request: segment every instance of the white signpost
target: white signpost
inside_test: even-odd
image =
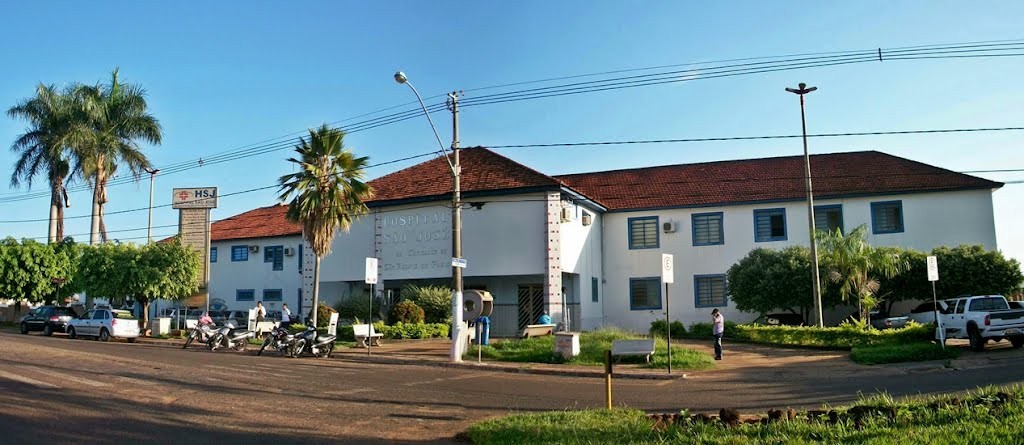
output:
[[[939,339],[943,349],[944,349],[945,335],[938,309],[937,300],[936,287],[935,282],[939,280],[937,257],[935,256],[929,255],[926,260],[927,264],[927,279],[931,282],[933,291],[933,307]]]
[[[670,311],[668,285],[674,282],[674,258],[672,254],[662,254],[661,267],[661,275],[664,286],[665,314],[667,337],[668,371],[670,375],[672,371],[671,346],[671,330]]]
[[[369,303],[369,311],[367,320],[368,326],[367,331],[368,335],[372,334],[373,330],[372,328],[373,324],[372,316],[373,312],[372,306],[374,295],[374,287],[378,282],[378,258],[370,257],[365,258],[365,283],[370,284]],[[367,341],[367,354],[370,355],[372,341]]]

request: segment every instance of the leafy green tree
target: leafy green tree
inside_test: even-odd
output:
[[[9,237],[0,242],[0,295],[18,300],[26,300],[33,303],[61,303],[64,297],[71,295],[76,290],[75,283],[72,279],[75,260],[74,256],[76,251],[72,241],[53,244],[45,244],[27,239],[20,243]],[[64,279],[64,283],[58,283],[57,279]]]
[[[426,323],[449,323],[451,320],[451,289],[441,286],[419,286],[412,284],[407,284],[402,288],[401,293],[402,298],[413,302],[423,309]]]
[[[279,180],[281,201],[290,200],[287,215],[289,219],[302,225],[304,238],[315,254],[313,293],[313,307],[319,307],[319,276],[321,259],[330,253],[333,240],[338,229],[347,232],[354,220],[368,211],[364,201],[372,197],[372,190],[364,181],[368,157],[356,157],[343,143],[345,132],[336,128],[330,128],[325,124],[318,129],[309,129],[309,138],[302,138],[295,149],[299,156],[288,160],[299,168],[297,172],[282,176]],[[317,323],[317,313],[313,311],[313,324]]]
[[[1018,261],[1004,256],[1001,252],[985,250],[982,245],[961,245],[956,247],[938,247],[932,250],[931,255],[936,255],[939,266],[939,280],[936,284],[936,293],[940,299],[964,295],[1011,295],[1020,291],[1024,278]],[[905,300],[931,300],[932,292],[931,283],[927,281],[926,253],[913,251],[904,251],[903,255],[909,262],[909,269],[894,277],[883,280],[884,292],[879,294],[891,305],[893,302]]]
[[[760,248],[751,251],[727,271],[727,281],[731,299],[735,302],[737,309],[762,315],[778,310],[787,310],[801,315],[807,321],[813,306],[811,279],[810,249],[802,246],[793,246],[780,250]],[[838,302],[838,292],[823,289],[823,307],[834,307]]]
[[[822,233],[818,238],[821,254],[821,262],[828,271],[828,279],[839,286],[839,291],[843,301],[857,300],[861,320],[867,320],[867,314],[878,302],[876,296],[882,286],[878,277],[891,278],[909,269],[909,263],[900,253],[899,249],[876,248],[867,243],[866,238],[867,225],[860,225],[845,235],[840,231]]]
[[[143,246],[132,244],[106,243],[85,247],[82,253],[78,273],[79,284],[93,297],[102,297],[118,303],[131,298],[143,307],[143,330],[148,326],[148,304],[156,299],[178,300],[187,298],[198,292],[198,280],[201,267],[199,253],[175,239],[173,242],[148,244]]]
[[[24,184],[31,189],[35,177],[42,175],[46,177],[51,194],[50,201],[49,242],[57,242],[64,239],[64,227],[63,218],[65,206],[69,206],[65,185],[71,172],[68,159],[73,147],[79,146],[86,137],[88,130],[81,104],[76,102],[70,90],[60,91],[53,85],[38,84],[35,96],[21,101],[7,110],[8,117],[26,120],[29,126],[11,145],[11,151],[18,154],[18,158],[14,165],[10,181],[11,187],[19,187]]]
[[[119,166],[125,166],[136,180],[151,166],[138,141],[143,141],[153,144],[160,144],[162,140],[162,130],[158,121],[149,111],[144,89],[140,85],[122,83],[119,79],[119,70],[112,71],[110,83],[101,85],[79,85],[75,90],[76,98],[84,103],[88,114],[90,133],[88,140],[76,149],[76,171],[93,186],[93,197],[90,244],[107,241],[104,219],[105,205],[108,201],[107,190],[108,181],[116,172]]]

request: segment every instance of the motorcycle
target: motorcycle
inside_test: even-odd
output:
[[[235,328],[233,324],[229,323],[217,330],[213,337],[207,341],[207,345],[210,351],[215,351],[221,348],[232,349],[236,351],[244,351],[248,344],[248,339],[256,337],[254,332],[247,329]]]
[[[218,331],[212,319],[206,318],[200,320],[192,329],[189,334],[183,347],[183,349],[187,348],[193,341],[197,341],[201,343],[207,343]]]
[[[273,329],[267,336],[257,354],[258,356],[261,355],[264,350],[268,348],[276,349],[282,356],[286,351],[288,347],[295,339],[295,335],[289,332],[289,330],[283,327],[279,326]]]
[[[287,346],[287,354],[293,358],[300,357],[303,353],[307,352],[317,357],[326,358],[332,353],[336,336],[334,335],[318,335],[317,329],[308,322],[306,331],[296,335],[294,341]]]

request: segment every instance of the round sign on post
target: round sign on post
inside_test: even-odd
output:
[[[673,263],[674,259],[672,254],[662,254],[662,277],[664,283],[674,283]]]

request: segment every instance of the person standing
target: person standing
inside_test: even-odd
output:
[[[261,301],[257,301],[256,312],[256,319],[257,323],[264,321],[264,320],[266,316],[266,311]]]
[[[722,360],[722,339],[724,332],[724,317],[717,308],[711,312],[712,318],[712,331],[714,339],[715,360]]]
[[[291,322],[290,317],[291,319],[291,313],[287,305],[288,304],[282,304],[281,319],[281,327],[286,328],[290,326]]]

